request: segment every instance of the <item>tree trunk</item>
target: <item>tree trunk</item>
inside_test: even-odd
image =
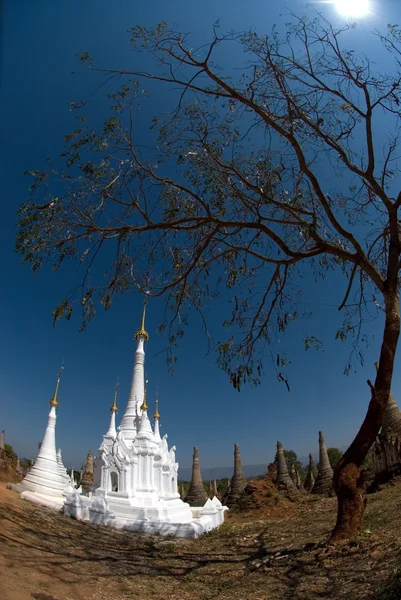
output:
[[[333,486],[336,493],[338,502],[337,521],[329,541],[334,542],[349,539],[358,534],[361,526],[365,504],[363,492],[363,484],[359,470],[369,450],[375,441],[382,425],[384,413],[389,399],[396,351],[400,330],[400,310],[397,275],[391,281],[383,292],[386,313],[384,330],[378,369],[374,386],[368,381],[371,388],[371,398],[365,419],[358,433],[348,449],[341,459],[334,473]]]

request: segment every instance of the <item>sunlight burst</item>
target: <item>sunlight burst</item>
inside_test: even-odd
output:
[[[334,4],[338,13],[345,17],[362,17],[367,15],[370,11],[370,4],[369,0],[335,0]]]

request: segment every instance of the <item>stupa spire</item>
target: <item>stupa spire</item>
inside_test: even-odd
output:
[[[195,446],[194,449],[193,456],[192,477],[190,487],[186,496],[185,501],[189,503],[192,506],[203,506],[208,499],[202,481],[200,468],[198,447]]]
[[[59,407],[58,396],[58,391],[63,368],[64,368],[63,363],[62,364],[59,373],[58,373],[56,385],[55,392],[52,398],[48,403],[52,406]]]
[[[160,419],[160,415],[158,409],[159,400],[158,395],[158,391],[156,395],[156,400],[155,402],[156,406],[154,416],[155,421],[156,419],[158,420]]]
[[[289,470],[289,474],[294,484],[296,485],[296,473],[295,464],[292,462],[290,465]]]
[[[246,486],[246,482],[242,467],[240,452],[238,444],[234,444],[234,472],[231,480],[230,491],[227,497],[226,505],[230,508],[234,506]]]
[[[91,450],[89,450],[86,463],[84,472],[82,476],[81,483],[82,487],[84,491],[89,492],[94,482],[94,471],[93,458],[93,454]]]
[[[283,445],[279,440],[277,443],[277,453],[276,457],[277,463],[277,479],[276,479],[278,487],[285,487],[289,489],[295,489],[295,486],[292,480],[288,471],[288,468],[284,453]]]
[[[147,399],[146,400],[147,392],[147,388],[148,380],[145,381],[144,394],[143,401],[141,407],[140,407],[142,411],[146,411],[148,410]]]
[[[304,491],[304,487],[303,487],[299,471],[297,470],[299,469],[295,469],[296,479],[295,483],[297,488],[302,491]]]
[[[136,339],[142,336],[146,342],[149,338],[149,334],[146,332],[145,327],[145,321],[146,309],[147,301],[145,298],[144,304],[142,318],[141,325],[137,332],[134,335],[134,339]]]
[[[148,411],[148,407],[146,397],[146,389],[148,381],[147,379],[145,383],[144,394],[144,398],[141,407],[142,414],[140,418],[140,422],[137,436],[138,438],[145,437],[149,438],[149,435],[152,439],[153,433],[147,411]]]
[[[324,439],[323,434],[320,430],[319,433],[319,465],[318,474],[314,485],[311,493],[318,494],[322,494],[333,491],[332,490],[333,470],[330,464]]]
[[[159,426],[159,424],[160,416],[158,408],[159,403],[158,392],[156,394],[156,406],[154,416],[154,433],[156,443],[161,441]]]
[[[218,496],[217,484],[215,479],[213,482],[213,492],[214,496],[218,497],[216,496]]]
[[[140,408],[144,401],[145,397],[145,387],[144,366],[145,360],[144,343],[149,340],[149,336],[145,329],[146,299],[144,305],[141,325],[137,332],[134,334],[134,338],[137,342],[137,346],[134,359],[134,363],[133,374],[130,392],[126,409],[121,422],[121,427],[125,441],[132,441],[135,437],[137,432],[136,425],[136,420],[140,412]]]
[[[113,404],[110,408],[110,411],[115,414],[118,413],[118,410],[116,402],[118,393],[119,384],[119,380],[117,379],[116,385],[115,387],[115,391],[114,395]]]
[[[315,482],[315,478],[317,475],[317,471],[316,466],[311,453],[309,455],[309,463],[307,472],[304,484],[304,489],[309,492],[312,490]]]
[[[105,437],[114,438],[116,437],[116,432],[115,419],[117,412],[118,414],[117,402],[117,398],[119,385],[119,381],[117,378],[114,395],[113,403],[110,409],[111,414],[110,419],[110,423],[109,428],[105,436]]]

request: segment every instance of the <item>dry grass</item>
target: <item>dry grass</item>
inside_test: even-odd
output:
[[[243,600],[397,600],[401,599],[401,583],[397,575],[401,560],[399,538],[401,519],[401,480],[370,497],[362,534],[345,547],[335,549],[326,546],[326,541],[335,519],[335,500],[308,497],[295,505],[273,500],[261,508],[245,514],[231,515],[220,529],[197,540],[183,540],[127,533],[77,522],[24,501],[0,484],[0,600],[107,600],[111,599],[172,600]]]

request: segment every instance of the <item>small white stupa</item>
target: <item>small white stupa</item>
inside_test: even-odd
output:
[[[205,507],[192,507],[182,501],[178,489],[178,464],[175,459],[175,447],[168,449],[167,434],[160,438],[159,425],[160,416],[157,397],[153,430],[149,419],[144,372],[144,343],[150,339],[145,329],[146,301],[141,326],[134,337],[137,341],[134,363],[132,383],[127,406],[120,425],[117,429],[115,421],[117,412],[117,387],[114,396],[114,401],[111,410],[110,423],[99,450],[100,458],[95,461],[95,487],[98,480],[98,485],[93,497],[82,497],[88,511],[90,522],[136,531],[173,535],[183,537],[196,537],[220,525],[224,519],[224,511],[228,509],[215,501],[209,501]],[[68,515],[80,518],[87,513],[72,493],[66,500],[65,511]]]
[[[69,479],[62,461],[61,452],[57,453],[56,450],[55,429],[57,416],[56,411],[59,405],[58,398],[58,392],[62,370],[62,368],[58,375],[55,392],[53,397],[49,403],[51,408],[48,417],[48,422],[42,443],[41,443],[38,456],[33,466],[21,483],[15,486],[17,490],[22,492],[20,497],[54,508],[60,509],[63,505],[65,498],[63,492],[69,481]]]

